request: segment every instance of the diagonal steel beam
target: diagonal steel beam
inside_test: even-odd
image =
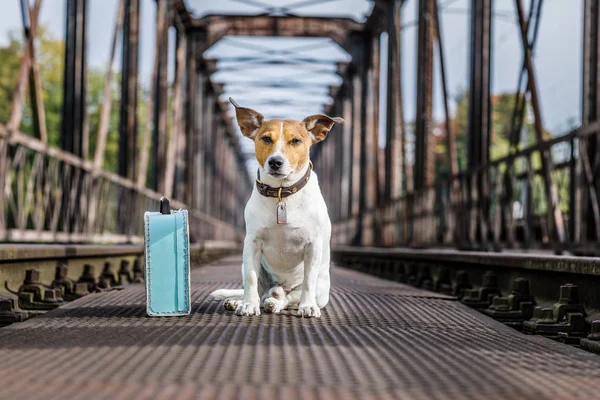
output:
[[[554,232],[560,246],[564,245],[566,241],[566,236],[563,218],[558,202],[558,194],[556,186],[553,182],[551,174],[552,168],[552,161],[548,149],[540,152],[542,160],[542,167],[545,186],[546,197],[548,204],[548,216],[549,230]],[[542,119],[534,68],[531,52],[528,44],[527,29],[524,18],[523,5],[521,0],[515,0],[518,16],[521,36],[521,40],[525,57],[528,74],[528,88],[531,98],[531,103],[533,112],[535,119],[534,123],[536,136],[538,142],[544,141],[544,129]]]

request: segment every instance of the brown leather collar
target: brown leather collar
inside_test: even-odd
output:
[[[260,194],[266,197],[271,197],[280,199],[285,198],[291,195],[296,193],[304,187],[308,183],[313,166],[312,162],[309,161],[309,167],[307,171],[303,177],[293,185],[287,187],[283,187],[275,188],[268,185],[260,181],[260,170],[257,171],[257,175],[256,184],[257,189]]]

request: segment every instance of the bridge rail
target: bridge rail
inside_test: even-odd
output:
[[[18,242],[107,243],[143,243],[143,215],[146,210],[158,210],[159,193],[138,185],[131,180],[101,169],[95,169],[93,163],[19,132],[9,133],[4,126],[0,125],[0,208],[0,241]],[[190,210],[190,234],[194,240],[240,240],[241,234],[239,228],[196,210]],[[174,199],[171,203],[172,208],[189,208],[184,204]]]

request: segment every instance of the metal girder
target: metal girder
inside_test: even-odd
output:
[[[63,149],[83,158],[83,141],[86,112],[85,108],[86,86],[86,25],[87,17],[86,8],[87,0],[67,0],[66,9],[65,58],[63,94],[62,131],[61,141]]]
[[[192,19],[190,24],[194,27],[200,27],[206,29],[207,35],[207,42],[201,46],[203,51],[227,35],[234,36],[270,36],[293,37],[329,37],[343,48],[348,50],[348,36],[349,32],[362,30],[362,25],[349,18],[294,17],[294,16],[283,17],[264,15],[253,16],[249,15],[211,15],[198,19]]]
[[[489,161],[490,105],[490,81],[491,37],[491,0],[472,0],[471,5],[471,66],[469,100],[469,120],[467,136],[467,163],[469,169],[484,165]]]
[[[309,82],[281,81],[273,81],[269,82],[263,81],[248,81],[232,81],[226,82],[227,88],[234,86],[238,87],[253,88],[273,88],[296,89],[296,88],[303,89],[319,89],[327,86],[323,84]]]
[[[278,99],[280,100],[273,99],[269,99],[253,100],[251,104],[258,105],[273,106],[277,106],[310,107],[319,106],[324,103],[320,101],[314,101],[309,98],[303,100],[301,99]]]
[[[119,132],[119,174],[130,179],[136,179],[137,142],[138,121],[137,114],[138,84],[139,42],[139,22],[140,0],[125,0],[123,27],[123,33],[121,85],[120,117]]]
[[[261,64],[270,65],[295,65],[310,64],[331,65],[338,61],[334,60],[330,60],[306,57],[287,57],[284,59],[269,59],[269,57],[278,56],[279,54],[275,51],[272,53],[267,53],[256,56],[237,57],[233,56],[225,57],[219,57],[212,59],[206,59],[207,62],[214,61],[221,63],[227,62],[238,63],[247,63],[244,65],[252,64],[263,65]],[[222,67],[218,69],[222,71]],[[280,56],[285,57],[285,54]]]
[[[572,231],[575,238],[581,240],[600,241],[600,206],[599,202],[600,194],[600,131],[588,138],[580,140],[577,170],[574,180],[577,185],[572,192],[574,200],[571,204],[573,209],[572,216],[575,220]],[[600,37],[600,0],[586,0],[584,4],[583,65],[582,121],[585,126],[596,121],[600,118],[600,98],[598,94],[598,88],[600,84],[600,59],[599,55]]]
[[[156,79],[152,84],[154,85],[154,110],[153,114],[154,120],[154,128],[152,140],[152,154],[153,166],[151,176],[151,184],[153,189],[164,193],[164,181],[166,161],[166,144],[168,83],[167,76],[168,29],[171,24],[170,14],[167,0],[157,0],[157,24],[161,29],[157,30],[156,43],[156,51],[158,55]]]
[[[417,99],[415,123],[415,152],[414,189],[421,189],[433,183],[434,174],[431,153],[431,149],[429,144],[431,131],[432,115],[433,69],[433,0],[419,0],[418,46],[417,73]]]
[[[471,0],[471,54],[469,104],[469,116],[467,134],[467,171],[473,171],[488,164],[489,156],[491,117],[490,87],[491,81],[491,24],[492,0]],[[468,237],[461,237],[471,242],[478,241],[485,245],[489,229],[487,206],[487,174],[471,174],[468,179],[469,187],[468,203],[471,204],[470,211],[466,221]]]
[[[558,202],[558,190],[552,179],[551,171],[553,162],[549,151],[540,151],[542,165],[545,193],[547,201],[547,219],[550,235],[555,234],[558,244],[557,250],[566,243],[566,234],[563,217]],[[537,142],[544,142],[545,131],[543,125],[533,62],[527,36],[527,28],[521,0],[515,0],[518,16],[522,43],[528,75],[528,90],[530,94],[532,110],[534,115],[534,125]]]

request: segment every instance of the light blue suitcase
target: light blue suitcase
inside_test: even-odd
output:
[[[190,290],[189,234],[187,210],[171,211],[167,198],[161,198],[160,205],[160,212],[146,212],[144,216],[145,232],[146,289],[146,308],[148,316],[172,316],[189,315],[191,307]]]

